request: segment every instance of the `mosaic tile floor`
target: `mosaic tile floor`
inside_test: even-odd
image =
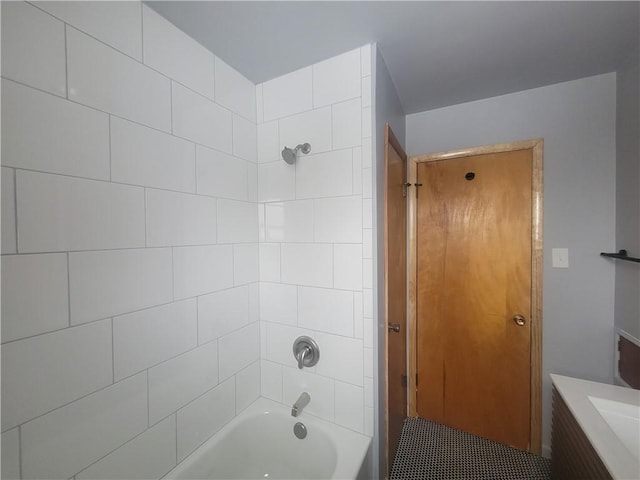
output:
[[[406,418],[397,452],[392,468],[390,480],[550,480],[550,460],[470,434],[420,418]]]

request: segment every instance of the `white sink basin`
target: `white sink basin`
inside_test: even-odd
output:
[[[640,459],[640,406],[611,400],[602,398],[589,396],[588,398],[605,421],[628,450],[636,459]]]

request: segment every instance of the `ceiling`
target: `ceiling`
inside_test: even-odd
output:
[[[252,81],[257,84],[331,57],[368,43],[377,42],[406,113],[413,113],[613,71],[632,54],[638,56],[640,13],[640,2],[572,2],[538,1],[531,2],[331,1],[324,2],[308,1],[147,1],[146,3]]]

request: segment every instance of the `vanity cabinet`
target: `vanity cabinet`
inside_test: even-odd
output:
[[[600,480],[613,479],[566,404],[554,386],[553,390],[552,441],[551,475],[553,480],[584,480],[589,479]]]

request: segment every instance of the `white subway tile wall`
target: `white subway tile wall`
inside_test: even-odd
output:
[[[152,189],[146,189],[146,247],[156,247],[178,245],[203,245],[216,243],[216,219],[217,199],[204,196]]]
[[[311,401],[304,411],[367,435],[373,435],[372,387],[373,383],[372,224],[371,95],[371,48],[370,44],[257,86],[257,141],[259,221],[260,254],[261,395],[290,406],[304,390],[310,393]],[[291,351],[292,342],[300,335],[310,335],[320,347],[320,361],[315,367],[299,370]],[[306,142],[311,143],[311,154],[298,154],[295,165],[287,165],[280,157],[280,150]]]
[[[137,60],[142,61],[142,36],[140,32],[140,27],[142,20],[142,11],[141,4],[137,2],[118,2],[114,5],[109,2],[100,2],[96,3],[67,1],[53,2],[45,0],[45,1],[32,2],[39,8],[49,13],[55,17],[103,42]]]
[[[69,310],[67,272],[67,256],[64,252],[55,254],[9,255],[2,257],[2,297],[1,301],[2,311],[2,341],[6,342],[69,327]]]
[[[69,99],[88,106],[168,132],[171,126],[171,80],[152,69],[85,34],[67,25],[67,78]]]
[[[147,373],[143,372],[74,401],[45,415],[37,417],[20,426],[21,440],[21,472],[23,478],[69,478],[143,432],[149,427],[146,416],[148,410]]]
[[[233,257],[234,263],[233,268],[234,286],[249,284],[259,281],[259,243],[245,243],[243,244],[233,244]]]
[[[2,2],[2,478],[159,478],[261,395],[291,405],[305,389],[313,397],[305,412],[373,436],[372,203],[371,46],[366,46],[256,86],[141,2]],[[290,348],[300,334],[317,339],[322,359],[316,367],[299,370]],[[291,166],[282,161],[279,151],[308,141],[313,149]]]
[[[21,341],[6,343],[2,348],[2,363],[6,365],[20,365],[20,369],[7,369],[3,374],[2,430],[9,429],[64,405],[76,399],[109,385],[113,382],[111,340],[111,320],[103,320],[83,325],[29,338]]]
[[[279,139],[279,121],[274,121],[262,123],[257,125],[257,158],[259,163],[265,163],[278,161],[281,150]]]
[[[232,147],[233,153],[236,157],[242,158],[255,163],[257,160],[257,134],[256,125],[254,122],[236,114],[234,114],[232,123],[233,131],[233,143]]]
[[[2,79],[2,161],[4,166],[86,178],[109,180],[110,171],[109,154],[109,116],[105,113],[83,106],[8,80]],[[3,49],[9,47],[3,42]]]
[[[160,478],[222,426],[261,395],[258,215],[256,86],[141,2],[2,2],[2,171],[2,478]]]
[[[267,242],[285,242],[290,243],[313,242],[314,238],[313,209],[313,200],[299,200],[297,201],[279,202],[267,203],[265,206],[265,238]]]
[[[111,145],[111,180],[115,182],[189,193],[196,193],[196,153],[200,149],[192,143],[153,129],[115,117],[111,117],[110,141]]]
[[[117,449],[79,474],[74,477],[79,480],[112,479],[130,480],[132,471],[136,472],[139,478],[152,479],[161,477],[176,464],[176,417],[172,415],[149,429],[121,447]]]
[[[281,159],[274,162],[258,164],[258,202],[265,202],[295,200],[296,170],[296,166],[290,165],[286,163]]]
[[[256,89],[255,85],[223,61],[216,57],[215,60],[215,101],[221,105],[251,121],[254,125],[256,121]]]
[[[248,162],[228,154],[215,150],[197,145],[196,152],[197,193],[222,198],[241,200],[248,200]],[[195,173],[192,177],[196,177]]]
[[[143,5],[142,10],[144,27],[143,32],[143,56],[145,64],[212,100],[214,96],[214,55],[186,34],[179,30],[163,17],[147,6]]]
[[[248,324],[250,320],[249,315],[249,290],[247,286],[242,286],[204,295],[198,298],[197,328],[198,336],[198,343],[203,344],[216,339]]]
[[[251,364],[247,367],[239,372],[235,375],[236,387],[235,397],[236,401],[236,412],[240,412],[254,402],[256,398],[260,396],[261,385],[260,376],[260,365],[259,360]]]
[[[140,187],[36,172],[18,170],[16,174],[18,241],[18,253],[26,253],[145,247],[145,220],[144,189]]]
[[[42,90],[64,97],[66,96],[65,46],[65,27],[64,23],[37,9],[31,8],[26,3],[18,2],[8,2],[2,5],[3,28],[2,33],[2,75],[7,78],[30,85]]]
[[[301,143],[309,143],[311,146],[311,152],[316,153],[331,151],[331,107],[319,108],[283,118],[279,122],[279,151],[286,146],[290,148],[294,148]]]
[[[172,82],[171,91],[171,121],[173,134],[199,144],[231,154],[233,141],[232,132],[232,113],[209,99],[175,82]]]
[[[11,479],[16,479],[20,478],[20,437],[19,428],[15,428],[2,433],[1,439],[1,474],[2,478]]]
[[[352,195],[352,149],[347,149],[301,157],[296,164],[296,199],[317,198]]]
[[[149,399],[149,425],[152,425],[179,409],[218,384],[218,349],[217,342],[211,342],[153,367],[148,370]]]
[[[313,106],[312,95],[312,87],[313,83],[312,76],[312,67],[306,67],[273,80],[268,81],[258,86],[261,93],[260,103],[257,106],[257,111],[263,113],[263,120],[266,121],[283,118],[295,114],[311,110]],[[261,118],[257,121],[261,122]]]
[[[177,413],[177,450],[178,462],[183,459],[235,416],[235,379],[231,378],[221,383],[198,398]]]
[[[196,299],[193,298],[114,317],[113,324],[114,376],[116,380],[125,378],[192,349],[196,347],[198,332]],[[147,343],[147,348],[140,348],[141,338]]]

